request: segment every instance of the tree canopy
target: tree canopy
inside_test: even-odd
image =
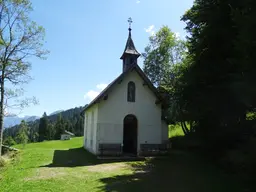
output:
[[[7,105],[8,94],[6,84],[8,81],[9,85],[14,85],[16,86],[21,84],[26,83],[31,79],[28,73],[31,67],[31,63],[29,61],[30,57],[35,57],[43,59],[48,52],[42,48],[44,39],[44,28],[38,25],[30,19],[29,15],[32,10],[32,6],[30,0],[1,0],[0,3],[0,71],[0,137],[0,154],[1,156],[1,151],[3,131],[3,121],[5,109],[5,105]],[[12,94],[11,97],[12,97],[16,94]]]
[[[171,78],[174,78],[174,70],[175,66],[182,63],[186,54],[185,42],[177,37],[175,33],[171,31],[171,29],[167,26],[163,26],[156,34],[149,37],[149,43],[145,50],[143,54],[144,60],[144,65],[143,69],[146,75],[148,76],[152,83],[156,85],[157,87],[169,85]]]
[[[158,30],[156,34],[149,37],[149,44],[145,49],[145,53],[143,53],[144,61],[144,65],[143,69],[145,73],[154,85],[156,86],[163,98],[163,117],[169,122],[179,121],[185,123],[178,116],[180,113],[180,108],[177,104],[176,97],[178,87],[179,79],[182,75],[183,70],[186,68],[187,49],[185,40],[182,40],[173,32],[171,30],[168,26],[164,26]]]
[[[186,29],[188,33],[188,65],[182,74],[177,88],[176,97],[182,113],[186,120],[195,122],[193,127],[203,140],[213,147],[221,146],[222,150],[235,144],[238,139],[246,129],[246,114],[255,108],[255,74],[254,56],[253,52],[255,43],[254,27],[256,23],[254,17],[256,5],[253,1],[236,1],[196,0],[191,8],[182,16],[182,21],[186,22]]]

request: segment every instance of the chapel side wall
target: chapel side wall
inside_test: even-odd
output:
[[[85,121],[86,127],[86,134],[85,132],[86,136],[85,134],[86,140],[86,142],[85,149],[89,150],[90,146],[89,147],[90,141],[90,129],[91,131],[90,123],[90,119],[91,111],[89,110],[88,109],[85,113],[86,119],[85,117],[86,123]]]
[[[120,84],[116,84],[114,88],[108,95],[108,99],[105,101],[101,101],[99,104],[98,122],[100,127],[100,135],[99,142],[112,143],[123,143],[123,121],[126,115],[131,114],[136,115],[138,122],[138,150],[139,148],[139,144],[144,143],[161,143],[162,139],[161,110],[161,106],[155,104],[156,98],[154,94],[149,88],[148,86],[143,86],[143,81],[136,71],[133,71],[124,78]],[[136,86],[136,97],[135,102],[127,102],[127,85],[129,81],[133,81]]]
[[[98,116],[98,106],[97,104],[94,108],[94,116],[93,120],[94,118],[93,127],[93,142],[92,149],[94,154],[98,153],[97,152],[97,130],[98,126],[97,128]]]
[[[86,148],[87,144],[87,119],[86,112],[83,113],[84,117],[84,130],[83,137],[84,135],[83,144],[84,148]]]
[[[88,126],[87,135],[87,148],[86,149],[91,152],[91,145],[90,147],[91,139],[91,128],[92,130],[91,123],[91,116],[92,112],[90,109],[87,113],[87,119],[88,117],[87,122]]]
[[[86,149],[92,153],[95,154],[96,152],[96,146],[97,140],[96,142],[97,127],[98,109],[98,105],[95,105],[87,110],[86,109],[85,116],[85,125],[86,131],[83,133],[85,134],[84,136],[86,141],[86,145],[84,145],[85,149]]]

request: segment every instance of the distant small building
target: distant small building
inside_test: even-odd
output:
[[[70,132],[65,130],[63,134],[61,134],[61,140],[70,140],[72,136],[73,138],[75,135],[74,134]]]

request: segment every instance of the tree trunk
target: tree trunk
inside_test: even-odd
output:
[[[195,121],[190,121],[190,132],[194,132],[195,131],[194,122]]]
[[[2,155],[2,151],[3,135],[3,128],[4,112],[4,69],[5,71],[4,67],[5,69],[4,65],[2,68],[2,72],[0,80],[0,86],[1,84],[0,91],[1,92],[0,95],[1,93],[0,100],[0,156]]]
[[[186,122],[181,121],[180,124],[181,122],[181,126],[184,133],[186,136],[189,132],[189,130],[186,126]]]

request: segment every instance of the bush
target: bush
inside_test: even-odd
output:
[[[17,156],[19,153],[19,151],[10,151],[8,152],[4,155],[0,157],[0,167],[3,167],[7,165],[8,163],[16,158],[17,158]]]
[[[169,139],[172,144],[172,148],[176,150],[187,150],[191,151],[192,150],[197,151],[202,147],[202,143],[200,141],[195,135],[191,133],[191,134],[184,136],[175,136]]]
[[[15,140],[11,137],[10,136],[6,138],[3,142],[4,145],[11,146],[16,145],[16,144]]]
[[[3,157],[0,157],[0,167],[3,167],[7,165],[8,161],[5,157],[1,156]]]
[[[16,158],[16,157],[19,153],[19,151],[11,151],[7,154],[9,158],[10,159],[12,159]]]

